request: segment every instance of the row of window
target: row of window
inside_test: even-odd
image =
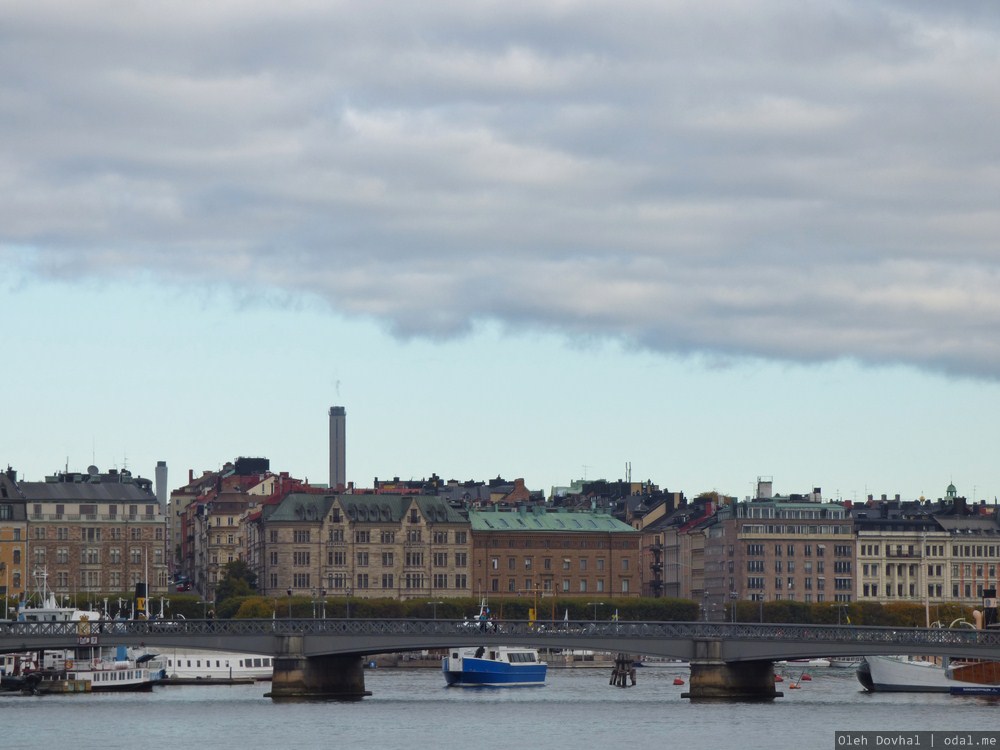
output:
[[[102,548],[96,547],[86,547],[78,549],[80,554],[79,563],[89,565],[100,564]],[[45,547],[36,547],[32,549],[35,565],[46,565],[47,551]],[[66,548],[57,548],[54,555],[56,564],[68,564],[70,560],[70,550]],[[122,563],[122,550],[118,548],[109,548],[108,553],[108,564],[117,565]],[[131,564],[143,564],[143,548],[131,548],[129,552]],[[159,565],[163,563],[164,553],[161,547],[153,550],[155,564]],[[19,564],[21,560],[21,550],[16,548],[13,552],[13,564]]]
[[[519,589],[517,580],[509,577],[506,581],[506,592],[511,593],[527,593],[536,591],[536,583],[530,578],[524,578],[523,587]],[[594,583],[594,588],[590,588],[590,584],[587,579],[579,579],[577,583],[577,593],[603,593],[611,590],[606,587],[605,579],[597,579]],[[571,579],[562,579],[560,583],[560,591],[564,593],[571,593]],[[495,592],[501,591],[501,582],[499,578],[492,578],[490,582],[490,591]],[[553,591],[553,581],[549,579],[544,579],[540,591],[549,592]],[[621,579],[621,594],[629,593],[630,585],[629,579]]]
[[[796,545],[776,543],[774,547],[774,556],[779,557],[784,556],[793,558],[796,554]],[[766,544],[761,543],[752,543],[746,545],[746,555],[752,557],[765,555]],[[834,557],[853,557],[853,550],[851,545],[833,545]],[[812,557],[814,553],[814,545],[810,543],[801,543],[801,552],[804,557]],[[826,545],[819,544],[815,546],[815,557],[825,557]],[[734,551],[731,544],[729,552],[731,557]]]
[[[402,589],[407,590],[426,589],[429,581],[432,589],[453,589],[463,590],[468,588],[468,574],[435,574],[431,577],[421,573],[406,573],[398,577],[391,573],[374,574],[358,573],[353,578],[345,574],[331,574],[326,578],[326,595],[346,593],[349,589],[360,590],[377,589],[390,590]],[[293,573],[292,584],[295,589],[313,589],[313,581],[318,580],[322,586],[322,577],[315,577],[310,573]],[[273,591],[279,589],[279,573],[271,573],[270,578],[270,585]]]
[[[517,557],[507,557],[507,570],[513,571],[518,568]],[[553,569],[553,559],[545,556],[542,560],[542,569],[548,571]],[[605,571],[606,562],[605,558],[597,558],[594,562],[596,571]],[[532,557],[525,557],[522,562],[524,569],[529,571],[533,569],[534,562]],[[489,565],[492,570],[500,570],[500,557],[491,557]],[[587,558],[578,558],[579,571],[587,571],[589,563]],[[568,558],[562,558],[562,570],[570,570],[572,566],[572,560]],[[621,570],[629,571],[629,558],[621,558]]]
[[[1000,545],[978,545],[954,544],[951,548],[951,557],[980,558],[994,558],[1000,555]],[[921,553],[920,545],[915,544],[885,544],[885,551],[886,557],[919,557]],[[881,557],[881,545],[877,543],[868,543],[858,545],[861,557]],[[923,546],[923,557],[945,557],[946,545],[942,544],[928,544]]]
[[[381,561],[381,567],[392,568],[396,562],[396,553],[392,550],[374,554],[367,551],[357,551],[354,556],[356,567],[369,567],[372,559]],[[434,568],[449,568],[449,560],[453,557],[455,567],[463,568],[468,566],[468,554],[464,552],[434,552],[429,557]],[[348,556],[345,550],[328,550],[326,556],[326,565],[334,567],[346,567]],[[402,556],[404,567],[424,567],[425,553],[417,551],[406,551]],[[292,554],[293,567],[309,567],[312,563],[312,556],[310,550],[295,550]],[[270,554],[270,565],[276,566],[280,564],[280,553],[273,549]]]
[[[775,577],[774,582],[774,589],[778,591],[785,590],[795,590],[797,581],[792,577]],[[814,586],[818,590],[825,590],[825,578],[809,578],[802,579],[802,585],[805,590],[812,590]],[[751,591],[756,590],[762,590],[766,588],[766,579],[762,577],[747,577],[747,589]],[[853,580],[849,578],[834,577],[834,590],[853,590]]]
[[[888,598],[906,598],[913,599],[917,597],[917,585],[914,581],[909,583],[900,583],[880,585],[865,583],[862,587],[863,596],[867,598],[876,598],[881,594]],[[961,583],[953,582],[951,589],[951,599],[982,599],[983,595],[984,584]],[[926,587],[927,597],[941,600],[945,587],[940,583],[928,583]]]
[[[951,567],[951,578],[968,578],[997,580],[997,567],[995,563],[986,564],[954,563]],[[884,566],[884,571],[887,576],[899,576],[908,575],[912,577],[917,577],[919,569],[918,564],[907,564],[889,563]],[[941,564],[927,564],[925,574],[929,577],[943,577],[945,565]],[[862,572],[864,576],[879,576],[882,569],[881,564],[862,564]]]
[[[381,544],[396,544],[396,530],[390,529],[377,530],[367,529],[356,529],[354,533],[354,543],[359,544],[370,544],[375,540]],[[451,537],[451,543],[459,545],[468,544],[468,531],[460,531],[434,530],[431,535],[433,544],[448,544]],[[304,544],[313,542],[313,529],[294,529],[293,534],[293,541],[297,544]],[[328,530],[327,542],[346,542],[345,529],[341,528],[332,528]],[[407,542],[416,543],[422,542],[423,535],[421,529],[407,529],[405,538]],[[271,543],[279,543],[280,529],[270,529],[269,538]]]
[[[51,575],[49,583],[54,589],[66,591],[75,590],[79,587],[86,591],[123,591],[123,584],[127,582],[129,588],[133,588],[138,583],[143,581],[145,574],[141,571],[132,572],[126,577],[119,571],[81,570],[74,572],[63,570],[56,570]],[[168,574],[163,571],[157,574],[157,586],[165,589],[168,585]],[[12,583],[15,588],[19,588],[21,575],[20,571],[15,571],[12,575]]]

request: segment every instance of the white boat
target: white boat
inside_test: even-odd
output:
[[[859,666],[862,657],[830,657],[826,660],[829,662],[828,666],[832,668],[840,668],[855,669]]]
[[[223,681],[267,681],[273,679],[273,657],[254,654],[226,651],[173,647],[158,649],[150,646],[147,651],[156,654],[163,664],[167,680],[172,682]]]
[[[530,648],[502,646],[481,647],[452,649],[442,661],[442,668],[447,686],[464,687],[503,687],[544,685],[548,665],[539,659],[538,651]]]
[[[163,664],[152,655],[135,658],[123,647],[119,646],[111,651],[105,651],[101,656],[90,659],[82,659],[66,660],[63,665],[66,681],[90,681],[90,692],[150,692],[154,685],[162,680],[164,675]]]
[[[868,656],[862,658],[857,669],[858,680],[866,690],[873,692],[931,692],[979,694],[988,691],[993,691],[1000,687],[1000,662],[984,662],[949,664],[946,659],[942,663],[921,659],[911,659],[903,657]]]
[[[804,659],[782,660],[775,662],[775,664],[795,669],[807,667],[826,667],[831,666],[829,658],[813,658],[811,659]]]
[[[47,572],[37,569],[33,574],[37,589],[37,604],[28,597],[19,603],[16,620],[23,622],[77,622],[77,648],[67,650],[46,650],[41,652],[10,655],[17,668],[9,674],[4,663],[4,681],[8,689],[19,689],[37,693],[60,692],[149,691],[163,676],[163,668],[153,655],[134,658],[123,646],[108,648],[100,642],[111,629],[111,621],[105,620],[101,612],[59,605],[53,592],[47,589]]]

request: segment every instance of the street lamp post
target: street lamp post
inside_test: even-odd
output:
[[[731,617],[732,623],[736,624],[736,613],[737,591],[730,591],[731,613]]]
[[[326,598],[327,594],[326,590],[321,590],[321,615],[322,619],[326,620]]]
[[[291,619],[292,615],[292,590],[288,588],[287,592],[288,612],[288,618]]]
[[[597,606],[602,606],[605,604],[602,602],[588,602],[587,606],[594,606],[594,614],[593,619],[596,624],[597,618]]]
[[[352,595],[352,591],[351,587],[347,587],[345,591],[346,617],[348,619],[350,619],[350,598]]]
[[[436,606],[444,603],[440,601],[433,601],[428,603],[432,608],[432,618],[436,621]]]
[[[316,619],[317,610],[316,589],[311,589],[312,618]]]

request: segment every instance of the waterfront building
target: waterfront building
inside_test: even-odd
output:
[[[985,503],[971,504],[950,484],[943,499],[936,500],[901,501],[898,495],[893,499],[869,497],[866,504],[853,507],[853,517],[857,540],[859,577],[857,587],[858,601],[925,603],[928,607],[928,617],[933,620],[932,607],[945,603],[961,603],[972,607],[981,604],[984,589],[997,586],[1000,551],[1000,529],[996,506],[987,509]]]
[[[534,595],[640,597],[641,532],[605,513],[589,511],[548,510],[544,506],[522,506],[512,510],[488,509],[468,511],[472,534],[473,558],[473,587],[477,595],[494,597]]]
[[[27,523],[25,502],[16,484],[16,472],[9,466],[4,474],[0,474],[0,588],[5,598],[4,612],[6,617],[14,597],[19,597],[25,590],[26,572],[25,568],[27,535]]]
[[[855,590],[855,541],[850,513],[842,503],[822,501],[821,490],[817,488],[805,495],[765,496],[718,509],[718,528],[712,536],[711,552],[705,551],[721,569],[719,599],[766,601],[790,600],[808,603],[852,602]]]
[[[293,492],[274,501],[267,502],[246,518],[248,561],[258,578],[258,588],[263,595],[298,594],[406,599],[437,597],[463,597],[471,595],[469,563],[471,550],[470,521],[441,497],[409,494],[325,494]]]
[[[167,592],[169,579],[166,555],[166,522],[164,511],[152,490],[152,482],[125,470],[111,470],[105,473],[92,466],[87,473],[61,473],[48,477],[42,482],[21,482],[14,484],[26,510],[27,540],[24,560],[25,578],[46,574],[48,588],[58,595],[100,594],[134,591],[136,583],[147,582],[149,595]],[[35,583],[25,579],[24,588],[32,590]]]
[[[716,495],[706,495],[697,497],[691,504],[680,506],[673,512],[658,518],[652,517],[641,528],[643,536],[643,571],[648,570],[649,585],[644,587],[644,594],[672,598],[683,598],[701,602],[704,598],[705,586],[704,553],[707,530],[715,522],[715,510],[720,500],[727,500]]]

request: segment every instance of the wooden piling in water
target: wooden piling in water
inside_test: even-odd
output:
[[[611,678],[609,684],[614,686],[625,687],[636,684],[636,671],[633,659],[628,655],[620,652],[616,657]]]

